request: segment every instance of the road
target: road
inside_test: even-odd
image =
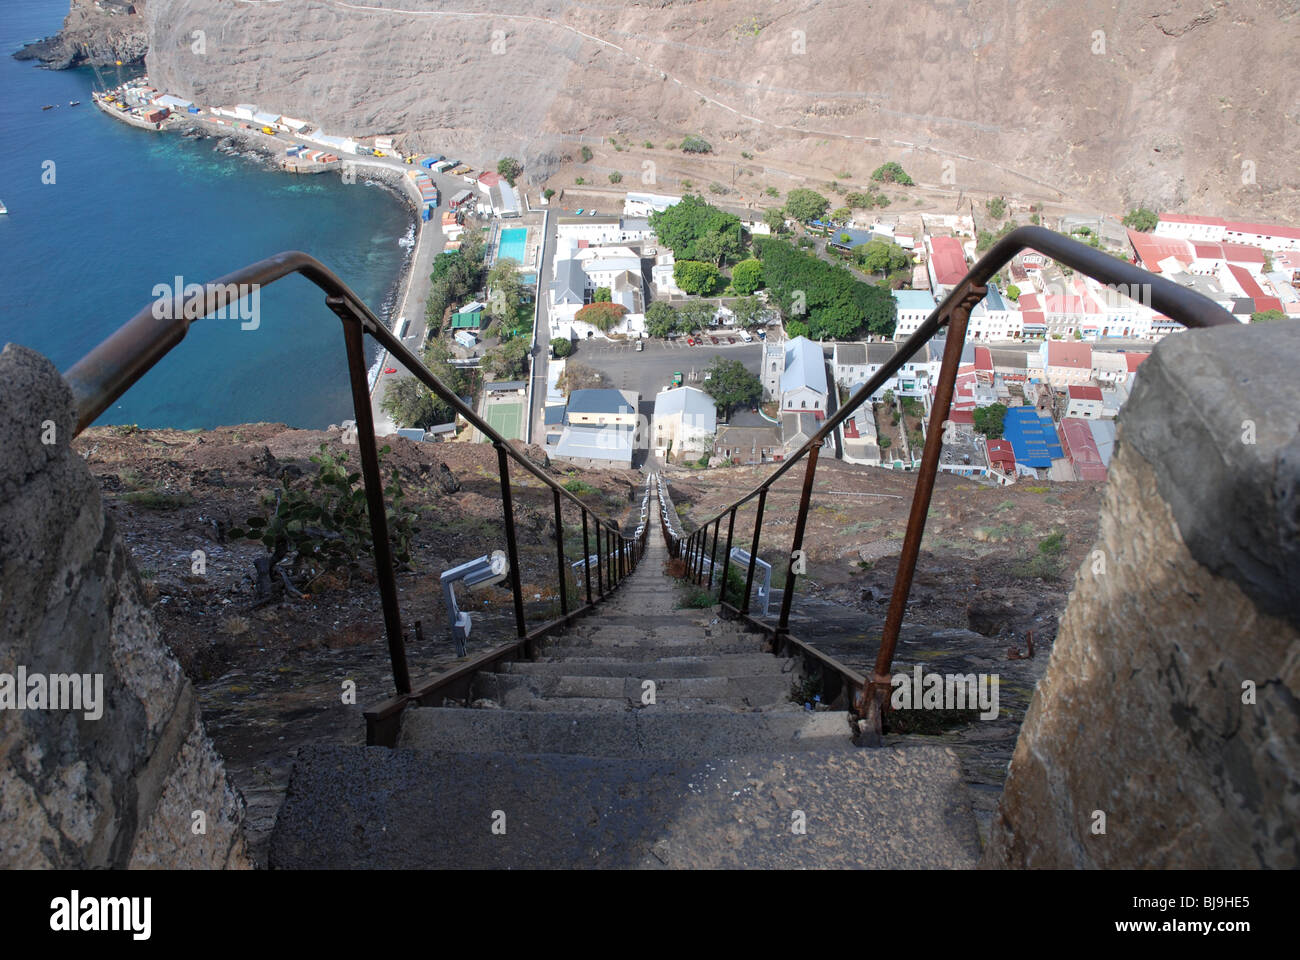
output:
[[[760,374],[762,358],[762,342],[757,340],[749,344],[739,343],[726,346],[686,346],[684,340],[674,341],[646,340],[642,351],[637,352],[631,342],[619,343],[592,340],[577,343],[569,362],[579,362],[591,367],[607,377],[608,385],[615,388],[635,390],[640,394],[643,408],[647,402],[652,410],[655,396],[671,384],[673,372],[682,372],[684,384],[702,387],[704,372],[715,357],[738,360],[755,375]]]

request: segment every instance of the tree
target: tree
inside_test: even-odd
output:
[[[1006,289],[1007,297],[1014,302],[1018,300],[1021,292],[1018,286],[1011,284]]]
[[[564,371],[557,380],[557,385],[567,396],[576,390],[596,388],[603,384],[603,378],[601,374],[593,369],[577,361],[567,362]]]
[[[786,332],[791,339],[802,336],[807,337],[810,332],[809,325],[803,321],[797,320],[788,320],[785,325]]]
[[[780,311],[790,332],[792,322],[800,323],[800,331],[815,339],[851,340],[867,332],[887,337],[892,336],[896,319],[895,301],[889,291],[860,281],[844,267],[829,263],[782,240],[757,237],[755,246],[763,265],[763,276],[769,299]]]
[[[1018,224],[1014,221],[1008,221],[1002,225],[996,233],[991,233],[982,229],[978,233],[976,247],[977,252],[983,252],[991,247],[999,240],[1018,227]]]
[[[591,150],[588,146],[584,145],[581,149],[580,153],[582,161],[585,163],[591,161],[593,154]]]
[[[766,311],[761,301],[756,296],[745,296],[737,299],[730,305],[736,324],[745,327],[764,322]]]
[[[468,392],[469,382],[466,372],[450,363],[451,355],[446,342],[439,338],[431,337],[426,344],[422,358],[427,369],[442,383],[458,396],[463,396]]]
[[[678,328],[680,332],[689,333],[704,329],[712,324],[716,316],[716,308],[711,302],[703,300],[692,300],[684,304],[678,311]]]
[[[1123,226],[1142,232],[1152,232],[1158,224],[1159,218],[1156,213],[1144,207],[1140,207],[1129,212],[1122,220]]]
[[[865,271],[882,275],[909,267],[911,263],[911,255],[901,247],[894,243],[882,240],[873,240],[855,249],[854,258]]]
[[[677,260],[701,260],[721,263],[724,256],[738,257],[745,246],[740,219],[715,207],[699,196],[688,194],[681,201],[662,211],[653,212],[649,218],[649,223],[660,242],[671,248]],[[705,250],[696,249],[700,239],[715,235],[715,240],[705,242]]]
[[[889,161],[876,168],[871,175],[872,181],[880,182],[895,183],[906,186],[914,185],[914,181],[897,162]]]
[[[723,412],[725,417],[729,417],[732,410],[740,406],[751,406],[757,404],[762,396],[762,386],[759,378],[748,370],[740,361],[718,357],[714,359],[708,368],[712,375],[705,382],[705,391],[714,399],[715,403]]]
[[[1275,322],[1287,319],[1287,315],[1282,311],[1274,309],[1254,312],[1251,315],[1250,323],[1262,323]]]
[[[502,380],[518,380],[524,376],[529,349],[529,343],[522,338],[516,338],[499,344],[485,352],[482,359],[482,365],[490,374]]]
[[[677,330],[678,320],[677,311],[669,304],[663,301],[655,301],[650,304],[645,313],[646,330],[652,337],[666,338]]]
[[[883,402],[892,408],[895,403],[895,395],[893,389],[887,389],[884,393],[882,397]]]
[[[523,301],[526,291],[518,272],[519,262],[511,258],[503,258],[496,263],[488,273],[489,311],[494,317],[513,319],[518,308]]]
[[[622,172],[615,171],[608,174],[608,179],[611,184],[618,184],[623,178]]]
[[[996,220],[1000,220],[1005,216],[1006,210],[1006,205],[1004,199],[1000,197],[994,197],[986,201],[986,207],[991,217]]]
[[[977,407],[973,412],[974,426],[975,430],[990,440],[999,439],[1003,436],[1004,418],[1008,408],[1003,403],[995,403],[985,407]]]
[[[607,303],[612,302],[612,293],[610,287],[599,287],[594,291],[593,298],[593,302],[602,303]]]
[[[832,219],[838,222],[845,222],[852,218],[852,211],[848,206],[844,206],[835,209],[832,213]]]
[[[692,153],[708,153],[712,151],[711,144],[701,137],[691,135],[684,138],[680,144],[680,148],[683,152]]]
[[[454,415],[451,407],[414,377],[405,377],[389,381],[380,408],[401,427],[427,429],[435,425],[453,421]]]
[[[719,277],[719,271],[713,264],[690,260],[678,260],[674,265],[674,280],[678,287],[688,294],[704,295],[712,292],[716,285]]]
[[[603,332],[607,332],[620,323],[627,312],[626,308],[620,304],[595,302],[585,306],[576,312],[574,319],[578,321],[590,324]]]
[[[885,436],[883,437],[879,437],[878,444],[880,450],[885,451],[893,444],[891,438]]]
[[[779,208],[770,208],[764,211],[763,218],[765,224],[773,234],[779,234],[785,230],[785,217],[783,211]]]
[[[563,358],[569,356],[573,351],[573,346],[572,341],[565,337],[558,337],[551,340],[551,349],[555,358]]]
[[[762,286],[762,262],[756,259],[748,259],[736,264],[732,272],[732,285],[739,294],[751,294]]]
[[[829,202],[826,197],[808,188],[796,188],[788,193],[786,198],[785,211],[788,216],[805,224],[824,217],[829,206]]]
[[[498,161],[497,170],[498,174],[505,178],[511,186],[515,186],[515,181],[522,171],[522,164],[516,159],[512,157],[504,157]]]

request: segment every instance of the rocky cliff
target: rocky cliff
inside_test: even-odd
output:
[[[137,63],[143,60],[150,46],[145,16],[146,0],[132,0],[106,6],[96,6],[94,0],[71,0],[70,9],[59,33],[55,36],[26,46],[14,54],[18,59],[39,59],[54,69],[65,69],[83,64],[112,65],[119,61],[123,63]]]
[[[1210,0],[1188,5],[1149,0],[1056,0],[1030,8],[1005,0],[924,0],[909,4],[814,0],[775,4],[762,0],[611,0],[598,4],[553,0],[519,0],[504,11],[486,0],[305,0],[294,4],[187,0],[148,0],[149,72],[161,87],[211,103],[251,101],[350,133],[406,132],[405,146],[461,155],[483,165],[506,153],[525,160],[533,183],[604,182],[609,171],[665,190],[714,181],[741,202],[808,183],[860,182],[884,159],[900,160],[918,182],[970,192],[992,191],[1118,210],[1138,203],[1197,212],[1300,220],[1300,172],[1291,160],[1300,149],[1300,76],[1292,67],[1300,13],[1285,0]],[[703,133],[715,148],[712,156],[694,159],[664,147],[689,133]],[[596,152],[590,163],[574,162],[584,142]]]

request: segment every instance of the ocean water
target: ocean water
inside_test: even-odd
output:
[[[0,196],[10,212],[0,218],[0,345],[13,341],[40,351],[63,371],[153,299],[156,284],[204,283],[271,254],[294,249],[310,253],[336,272],[385,320],[396,291],[415,219],[408,207],[381,186],[342,183],[338,176],[293,177],[212,150],[216,142],[132,129],[100,112],[90,100],[96,77],[90,69],[56,72],[10,57],[25,41],[56,33],[68,0],[4,0],[0,32]],[[293,276],[260,291],[259,328],[244,331],[238,318],[196,320],[185,339],[96,422],[185,429],[257,421],[285,422],[296,427],[319,428],[352,416],[341,326],[314,285]],[[104,79],[115,85],[118,71],[108,67]]]

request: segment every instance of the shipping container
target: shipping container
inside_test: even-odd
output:
[[[432,167],[437,162],[437,158],[431,157],[425,157],[420,162],[421,166],[427,169]]]

